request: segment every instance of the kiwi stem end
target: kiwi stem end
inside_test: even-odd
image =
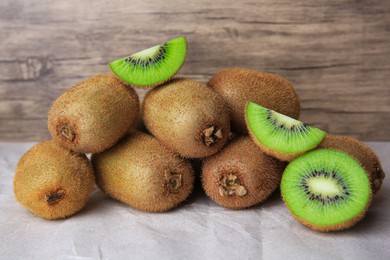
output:
[[[76,138],[76,134],[73,128],[69,125],[64,125],[60,127],[58,132],[59,132],[60,135],[68,141],[73,142]]]
[[[214,126],[209,126],[211,127],[208,127],[202,131],[203,142],[206,146],[210,146],[216,143],[221,139],[223,138],[223,136],[222,129]]]
[[[243,196],[247,194],[247,190],[243,185],[242,186],[238,180],[237,176],[233,174],[228,174],[230,175],[226,175],[220,180],[219,193],[222,196],[231,196],[229,195]]]
[[[46,194],[46,201],[49,206],[51,206],[57,203],[63,199],[64,199],[65,195],[65,191],[60,189],[54,192],[52,192],[48,194]]]
[[[182,185],[182,175],[180,174],[172,174],[171,172],[167,171],[166,173],[165,171],[166,186],[169,193],[178,193]]]

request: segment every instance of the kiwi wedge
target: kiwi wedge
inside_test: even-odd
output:
[[[221,97],[211,89],[205,85],[191,79],[183,78],[176,78],[168,82],[149,91],[143,100],[142,109],[142,116],[147,130],[164,144],[186,158],[204,158],[216,153],[224,146],[228,139],[230,131],[230,120],[228,111]]]
[[[95,171],[96,177],[96,182],[100,189],[113,198],[142,211],[153,212],[161,212],[169,210],[177,206],[187,198],[193,189],[194,175],[193,169],[190,163],[180,157],[175,153],[161,144],[157,139],[150,135],[139,132],[133,131],[114,146],[104,152],[97,154],[93,154],[91,161]]]
[[[295,219],[312,229],[320,231],[335,231],[349,228],[361,220],[364,216],[370,204],[372,198],[372,194],[370,186],[370,181],[365,171],[360,164],[347,154],[335,150],[321,149],[318,149],[308,152],[289,163],[283,174],[281,182],[281,193],[284,201],[288,209]]]
[[[251,137],[265,152],[274,157],[286,161],[290,161],[301,154],[314,148],[322,141],[326,134],[326,132],[297,120],[264,107],[252,102],[248,102],[245,113],[246,123]]]
[[[138,95],[132,87],[126,85],[114,75],[97,75],[83,81],[65,92],[54,101],[48,114],[48,127],[54,141],[66,148],[81,153],[95,153],[103,151],[113,145],[129,131],[135,125],[139,115],[140,103]]]
[[[292,85],[289,81],[282,77],[273,73],[261,72],[244,68],[239,68],[228,68],[218,72],[209,80],[208,85],[215,91],[222,96],[230,110],[232,131],[242,134],[248,133],[245,123],[245,117],[243,112],[248,101],[251,101],[298,120],[300,113],[300,101],[298,96]]]
[[[136,87],[153,87],[159,85],[168,80],[176,74],[183,64],[186,56],[187,46],[186,37],[182,36],[168,41],[163,44],[155,46],[133,54],[129,56],[115,60],[109,63],[109,66],[113,73],[126,83]]]
[[[323,141],[319,144],[318,148],[334,149],[348,154],[361,164],[366,171],[369,176],[373,193],[376,194],[379,190],[383,182],[384,176],[385,178],[385,173],[381,165],[381,163],[378,157],[367,145],[360,141],[352,137],[348,136],[335,135],[327,134]]]
[[[58,145],[52,141],[44,141],[35,145],[20,158],[16,168],[14,180],[14,193],[17,201],[36,215],[46,219],[59,219],[69,217],[84,208],[94,187],[94,174],[88,159],[85,155],[72,152]]]
[[[267,155],[258,147],[253,142],[248,136],[237,138],[216,154],[205,159],[203,163],[201,178],[203,188],[208,196],[218,204],[224,207],[234,209],[243,209],[265,201],[279,186],[281,177],[287,163],[278,160]]]

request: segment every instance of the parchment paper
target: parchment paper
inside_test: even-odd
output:
[[[171,212],[155,214],[142,212],[108,198],[96,188],[86,208],[72,217],[64,220],[48,221],[35,216],[16,202],[13,193],[13,177],[16,163],[25,151],[32,147],[33,143],[0,143],[0,259],[221,259],[390,259],[390,176],[386,177],[382,188],[377,195],[365,218],[353,228],[342,232],[328,233],[315,232],[298,223],[290,215],[281,200],[279,190],[268,200],[262,204],[246,210],[231,210],[220,207],[205,196],[198,182],[194,192],[185,204]],[[390,143],[368,143],[381,158],[386,173],[390,173],[390,164],[389,159]]]

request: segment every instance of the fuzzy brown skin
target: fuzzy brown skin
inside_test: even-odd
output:
[[[143,118],[146,128],[165,145],[178,153],[184,157],[191,158],[203,158],[212,155],[218,151],[224,146],[228,139],[230,131],[230,121],[228,111],[222,99],[216,93],[206,86],[190,79],[180,78],[176,78],[165,84],[153,89],[145,96],[142,108],[143,112]],[[210,134],[210,138],[205,137]]]
[[[320,226],[310,223],[305,220],[294,215],[286,203],[285,204],[290,213],[294,218],[295,220],[308,227],[311,229],[322,232],[340,231],[343,230],[350,228],[356,224],[364,218],[371,203],[372,202],[373,194],[374,193],[370,192],[370,197],[366,206],[364,210],[362,211],[357,215],[351,219],[345,222],[336,224],[335,225],[325,226]],[[285,202],[284,199],[282,200]]]
[[[83,208],[86,204],[94,186],[94,176],[92,168],[87,158],[84,154],[79,154],[68,150],[58,145],[52,141],[44,141],[34,146],[26,153],[22,156],[17,165],[14,180],[14,191],[16,199],[19,203],[35,214],[46,219],[57,219],[69,217]]]
[[[114,75],[98,75],[81,82],[64,93],[54,101],[48,115],[48,127],[54,141],[66,148],[81,153],[95,153],[100,152],[112,146],[130,130],[135,124],[139,114],[140,105],[139,98],[134,89],[126,85]]]
[[[333,149],[343,152],[349,155],[355,159],[365,170],[368,173],[371,184],[371,187],[374,194],[378,192],[383,182],[385,174],[380,161],[376,154],[365,144],[356,139],[352,137],[346,136],[342,136],[327,134],[323,141],[319,144],[318,148],[322,148]]]
[[[279,186],[282,174],[287,164],[277,160],[263,153],[252,141],[249,137],[240,137],[229,144],[221,151],[217,154],[209,158],[205,159],[202,170],[202,181],[203,187],[207,195],[215,202],[224,207],[234,209],[241,209],[249,207],[262,202],[272,194]],[[238,177],[240,185],[244,186],[247,192],[245,195],[222,195],[220,191],[221,187],[221,180],[224,176],[232,174]]]
[[[100,154],[94,154],[92,157],[92,163],[95,169],[97,186],[111,197],[142,211],[153,212],[161,212],[166,211],[175,207],[186,199],[193,189],[194,173],[191,164],[160,143],[157,139],[150,135],[139,132],[132,132],[114,146]]]
[[[293,118],[298,119],[300,114],[300,101],[298,96],[290,82],[280,76],[271,73],[259,72],[252,70],[241,68],[228,68],[217,73],[209,80],[208,85],[222,96],[230,110],[232,130],[242,134],[248,133],[245,123],[245,108],[248,101],[254,102],[262,106],[286,115]]]

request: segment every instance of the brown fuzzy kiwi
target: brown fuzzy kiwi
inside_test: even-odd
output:
[[[335,135],[327,134],[322,142],[319,144],[318,148],[324,148],[337,150],[345,153],[349,155],[359,162],[368,174],[370,179],[371,185],[372,190],[374,194],[378,192],[383,182],[384,176],[385,178],[385,173],[377,156],[367,145],[352,137],[348,136]]]
[[[209,158],[205,159],[203,166],[201,175],[203,187],[206,193],[210,198],[223,207],[235,209],[241,209],[249,207],[264,201],[267,198],[278,188],[284,168],[286,167],[286,163],[273,158],[264,153],[261,149],[257,147],[249,137],[241,137],[236,139],[217,154]]]
[[[92,155],[92,163],[95,169],[97,184],[99,188],[113,198],[131,206],[137,209],[149,212],[161,212],[166,211],[175,207],[186,199],[193,189],[194,175],[193,169],[190,163],[180,157],[172,151],[161,144],[157,139],[150,135],[134,131],[114,146],[104,152]]]
[[[272,73],[260,72],[243,68],[228,68],[217,73],[209,80],[208,85],[222,96],[230,110],[232,132],[233,131],[243,134],[248,134],[245,122],[245,107],[248,101],[251,101],[278,112],[298,120],[300,113],[300,100],[291,83],[282,77]]]
[[[98,75],[81,82],[64,93],[54,101],[48,115],[48,128],[55,142],[68,149],[82,153],[94,153],[103,151],[113,145],[129,131],[135,124],[139,114],[140,103],[138,96],[133,88],[127,86],[119,79],[113,75]]]
[[[211,155],[217,152],[224,146],[228,139],[230,131],[230,121],[228,111],[221,97],[208,87],[194,80],[183,78],[177,78],[163,85],[153,89],[146,95],[143,104],[143,119],[147,129],[151,133],[167,146],[174,150],[181,155],[188,158],[203,158]]]
[[[84,154],[79,154],[68,150],[58,145],[52,141],[44,141],[35,145],[21,157],[17,165],[14,180],[14,193],[17,201],[36,215],[46,219],[58,219],[67,217],[73,215],[85,206],[94,186],[94,176],[92,168],[87,158]]]

